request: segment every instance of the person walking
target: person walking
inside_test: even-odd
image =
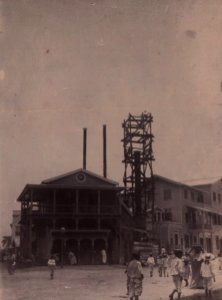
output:
[[[126,286],[127,290],[126,296],[127,295],[129,295],[129,290],[130,278],[127,273],[128,262],[126,265],[126,268],[124,272],[127,276]]]
[[[55,257],[54,259],[53,254],[48,261],[48,264],[47,262],[50,272],[50,278],[51,280],[54,279],[54,275],[56,264]]]
[[[205,259],[202,263],[201,266],[200,273],[203,279],[203,284],[205,291],[206,298],[209,294],[210,298],[212,296],[212,292],[213,280],[216,281],[214,272],[213,271],[212,265],[210,261],[211,257],[209,254],[207,254],[205,255]]]
[[[190,252],[190,259],[191,271],[192,275],[191,277],[190,288],[195,289],[203,288],[203,283],[202,279],[200,275],[200,271],[201,265],[203,261],[203,250],[201,246],[193,246]]]
[[[154,254],[150,254],[147,260],[147,266],[149,267],[150,271],[150,277],[153,277],[153,272],[155,264],[155,261],[153,255]]]
[[[173,290],[169,296],[169,299],[172,300],[176,292],[178,295],[178,299],[181,299],[181,291],[183,276],[183,272],[184,272],[183,268],[182,255],[182,251],[180,250],[174,250],[174,252],[171,256],[169,270],[170,274],[172,277],[173,282],[175,286],[174,290]]]
[[[127,267],[127,274],[129,282],[129,294],[130,300],[136,299],[134,300],[139,300],[139,296],[141,296],[142,292],[142,282],[144,277],[143,272],[142,266],[140,261],[139,260],[139,255],[134,253],[132,256],[132,260],[129,263]]]
[[[185,282],[185,286],[186,288],[189,284],[189,279],[191,271],[190,260],[189,254],[187,253],[185,253],[185,255],[182,259],[184,266],[184,274],[183,279]]]

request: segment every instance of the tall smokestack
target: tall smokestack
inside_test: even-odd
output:
[[[106,144],[107,140],[106,142],[106,125],[103,125],[103,175],[106,179],[107,175],[107,155],[106,150],[107,152],[106,148],[107,150]]]
[[[86,169],[86,157],[87,141],[87,128],[83,128],[83,169]]]

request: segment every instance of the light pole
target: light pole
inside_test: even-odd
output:
[[[66,227],[62,227],[60,228],[61,238],[61,268],[63,268],[63,260],[64,246],[64,234],[66,229],[64,228]]]

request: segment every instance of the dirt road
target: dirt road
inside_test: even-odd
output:
[[[3,300],[86,300],[111,300],[127,298],[126,293],[126,276],[124,272],[125,268],[122,266],[76,266],[74,267],[66,266],[62,269],[57,267],[54,280],[50,280],[49,271],[47,267],[39,267],[24,269],[18,269],[14,275],[8,275],[5,266],[1,265],[0,299]],[[173,287],[171,277],[164,278],[157,275],[157,270],[155,270],[154,277],[150,278],[148,269],[144,267],[144,272],[143,293],[140,300],[163,300],[168,299],[168,296]],[[204,293],[204,290],[193,290],[189,288],[183,288],[183,296],[189,296],[198,293]],[[217,281],[214,288],[220,288],[222,283],[222,271],[216,270]]]

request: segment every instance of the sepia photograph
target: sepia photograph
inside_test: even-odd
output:
[[[222,299],[222,51],[222,0],[0,0],[0,300],[122,300],[189,300]]]

